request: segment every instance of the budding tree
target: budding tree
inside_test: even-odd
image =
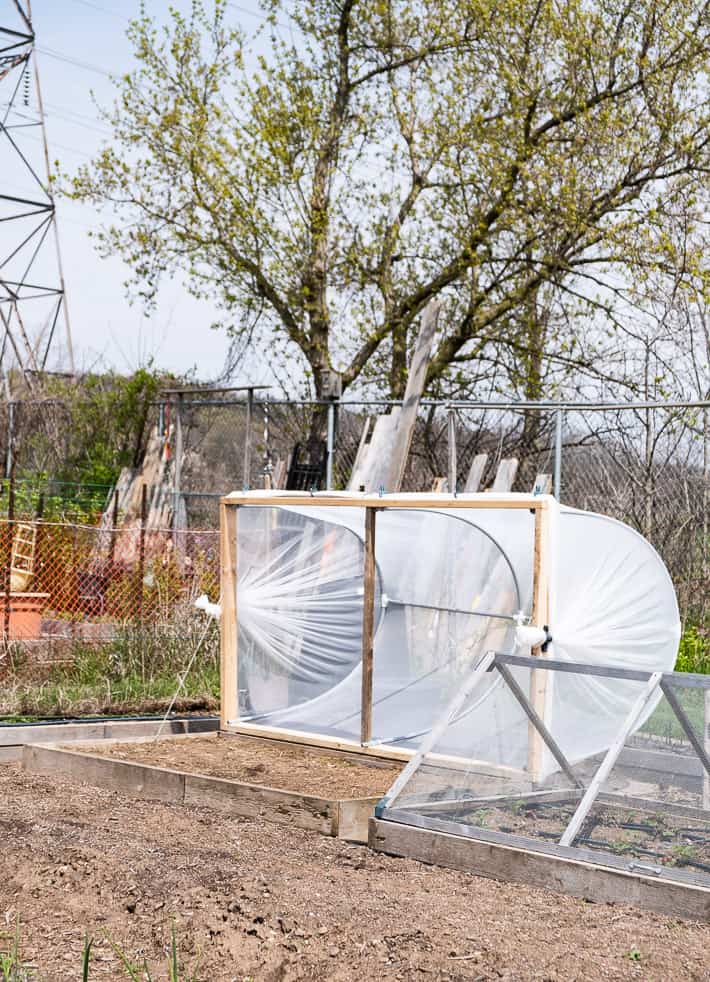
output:
[[[208,9],[196,1],[188,18],[175,11],[161,28],[145,13],[129,27],[138,67],[117,82],[117,103],[106,115],[115,135],[111,144],[75,176],[70,193],[116,212],[98,239],[104,252],[121,254],[133,269],[138,290],[150,298],[163,275],[182,275],[193,294],[219,301],[236,335],[290,361],[297,357],[319,395],[326,368],[341,371],[344,388],[356,384],[401,396],[419,315],[431,298],[446,300],[428,376],[430,392],[459,391],[485,362],[523,373],[522,390],[539,393],[546,365],[595,367],[595,347],[570,328],[582,309],[595,331],[613,330],[620,300],[644,270],[674,267],[678,258],[663,228],[680,200],[705,194],[710,164],[710,107],[706,96],[710,47],[710,4],[701,0],[565,0],[262,0],[266,24],[255,42],[230,21],[233,9],[222,0]],[[562,313],[541,323],[536,312],[551,305]]]

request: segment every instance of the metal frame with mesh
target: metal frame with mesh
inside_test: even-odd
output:
[[[460,692],[376,808],[376,817],[383,822],[446,833],[483,843],[520,848],[560,859],[571,859],[671,882],[710,888],[710,757],[707,744],[710,703],[710,676],[629,669],[489,652],[483,657]],[[554,729],[537,710],[519,675],[528,672],[608,680],[610,684],[637,686],[631,706],[606,751],[582,760],[571,760]],[[449,725],[458,718],[468,699],[489,673],[497,674],[519,708],[529,728],[529,739],[543,744],[551,762],[545,777],[536,781],[531,773],[483,760],[455,760],[437,751]]]

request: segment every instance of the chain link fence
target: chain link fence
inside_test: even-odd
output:
[[[631,525],[652,542],[663,557],[674,581],[685,622],[706,624],[710,591],[708,500],[710,489],[710,429],[707,408],[700,404],[576,404],[424,403],[418,414],[403,482],[403,491],[425,491],[456,486],[459,493],[465,490],[475,460],[477,477],[474,483],[480,491],[493,486],[503,461],[514,461],[512,491],[533,491],[538,475],[549,475],[551,485],[563,504],[603,513]],[[365,429],[392,404],[343,401],[340,405],[305,403],[256,402],[251,409],[249,425],[250,454],[248,471],[244,459],[248,414],[246,402],[225,402],[182,408],[187,418],[183,491],[188,502],[188,514],[204,527],[216,525],[218,495],[242,487],[262,487],[280,473],[282,483],[296,445],[304,445],[315,430],[325,442],[329,412],[333,418],[333,439],[327,444],[331,488],[346,489]]]
[[[149,530],[139,527],[110,528],[61,523],[9,521],[0,522],[0,549],[2,581],[0,588],[0,632],[5,641],[105,641],[114,638],[128,625],[137,626],[161,624],[164,628],[178,627],[184,607],[191,607],[197,597],[204,593],[215,599],[219,593],[219,532],[214,530]]]
[[[513,461],[511,490],[532,491],[538,475],[549,475],[561,503],[610,515],[633,526],[657,547],[673,576],[685,622],[704,627],[709,615],[708,509],[710,446],[708,408],[701,404],[631,404],[441,403],[423,402],[417,415],[402,490],[422,491],[455,486],[459,493],[469,487],[473,463],[479,490],[492,487],[504,461]],[[174,470],[172,495],[185,501],[190,540],[183,551],[187,557],[200,552],[194,544],[218,528],[218,497],[244,487],[284,486],[296,449],[320,440],[325,462],[318,487],[347,488],[363,435],[393,404],[344,400],[338,404],[221,397],[204,390],[194,395],[166,398],[155,406],[151,425],[163,435],[179,465]],[[74,583],[65,590],[77,597],[89,567],[97,566],[96,549],[111,533],[87,529],[77,515],[105,516],[112,488],[65,483],[54,478],[71,443],[65,407],[55,401],[0,405],[0,444],[6,478],[0,500],[0,513],[7,512],[9,476],[15,468],[13,518],[45,518],[40,534],[59,557],[66,557],[71,541],[77,557],[71,574],[54,574],[57,581]],[[116,547],[111,586],[101,601],[109,618],[135,617],[135,600],[121,604],[117,597],[137,598],[136,575],[121,559],[121,547]],[[175,530],[146,533],[146,564],[176,543]],[[52,565],[47,558],[36,589],[57,598],[64,589],[48,581]],[[70,521],[61,535],[46,518]],[[111,534],[123,540],[140,532],[126,529]],[[65,558],[54,559],[53,569],[66,568]],[[61,503],[48,511],[48,501]],[[0,542],[0,558],[8,551]]]

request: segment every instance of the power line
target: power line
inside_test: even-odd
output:
[[[105,127],[95,126],[74,118],[66,113],[56,110],[52,110],[44,114],[51,119],[58,119],[70,124],[104,136],[112,136],[112,131]]]
[[[66,111],[53,108],[50,112],[45,111],[45,117],[51,119],[56,119],[104,136],[112,136],[112,131],[108,127],[92,125],[82,120],[92,118],[73,113],[71,110]],[[30,116],[15,109],[11,109],[12,115],[25,120],[31,120],[30,125],[41,125],[40,121]],[[0,103],[0,107],[4,108],[8,108],[9,103]]]
[[[61,53],[49,48],[45,47],[36,46],[36,50],[47,56],[72,65],[83,70],[92,72],[111,79],[112,74],[99,67],[72,57]]]
[[[45,102],[45,106],[46,106],[54,110],[60,111],[77,117],[88,122],[96,122],[100,121],[98,115],[90,115],[82,113],[63,104],[57,103]]]
[[[52,139],[51,144],[52,151],[56,148],[81,156],[87,159],[92,159],[93,155],[84,151],[58,143]],[[27,133],[24,138],[43,143],[42,138],[33,136]]]
[[[72,0],[72,2],[88,7],[100,12],[107,14],[128,23],[129,18],[124,15],[95,3],[90,0]]]

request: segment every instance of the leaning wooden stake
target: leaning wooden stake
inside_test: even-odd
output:
[[[372,737],[373,652],[374,651],[375,591],[375,533],[376,511],[375,507],[366,507],[365,512],[364,594],[363,599],[362,660],[361,732],[361,744],[366,745]]]
[[[237,600],[236,595],[237,573],[237,508],[232,505],[220,504],[221,555],[221,666],[221,729],[226,728],[230,721],[234,721],[238,718],[237,623]]]

